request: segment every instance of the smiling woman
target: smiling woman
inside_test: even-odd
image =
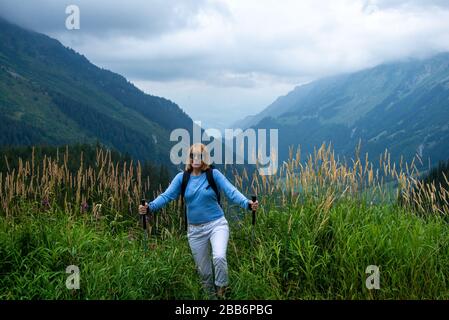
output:
[[[205,145],[200,143],[190,146],[185,171],[177,174],[167,189],[154,200],[148,204],[139,206],[139,214],[146,214],[149,207],[151,213],[159,210],[170,202],[181,196],[186,203],[186,224],[188,224],[188,241],[204,288],[209,297],[214,298],[215,294],[220,298],[224,298],[228,283],[228,268],[226,254],[229,236],[229,226],[220,202],[220,191],[223,191],[230,201],[245,209],[257,210],[258,202],[249,200],[236,189],[220,171],[210,168],[208,153]],[[213,263],[210,259],[209,244],[212,248]]]

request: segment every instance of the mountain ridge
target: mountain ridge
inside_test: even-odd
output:
[[[89,143],[99,139],[105,145],[130,154],[137,159],[148,159],[157,162],[168,161],[169,149],[172,144],[169,140],[170,131],[176,128],[183,128],[191,132],[193,127],[193,120],[177,105],[168,99],[144,93],[124,77],[111,71],[95,66],[86,57],[63,45],[57,40],[43,34],[17,26],[0,17],[0,104],[2,127],[1,132],[1,144],[10,145],[34,144]]]
[[[431,164],[449,158],[448,147],[449,132],[447,123],[449,123],[449,53],[444,52],[425,59],[414,59],[381,65],[361,71],[334,76],[314,81],[302,86],[298,86],[287,94],[278,98],[260,113],[240,122],[246,124],[246,128],[279,128],[281,160],[288,156],[288,146],[300,144],[305,152],[313,152],[313,147],[325,142],[332,142],[340,154],[351,155],[360,139],[365,151],[375,155],[389,149],[395,153],[395,161],[403,154],[409,162],[417,155],[421,158],[430,158]]]

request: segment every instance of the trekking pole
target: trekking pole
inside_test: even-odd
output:
[[[256,211],[254,210],[252,210],[252,233],[251,240],[253,247],[254,245],[254,232],[256,220]],[[252,198],[253,203],[257,201],[257,196],[255,195],[253,195]]]
[[[144,250],[147,251],[148,245],[148,241],[147,224],[147,215],[149,211],[149,206],[146,213],[142,215],[143,220],[143,224],[144,240]],[[145,206],[145,199],[142,199],[141,201],[141,205],[144,206]]]
[[[155,212],[152,212],[153,219],[154,225],[154,234],[157,238],[158,234],[158,214],[157,216]]]

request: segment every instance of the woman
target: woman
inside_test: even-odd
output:
[[[205,171],[209,168],[208,153],[204,144],[198,143],[189,147],[189,155],[186,161],[185,171],[190,171],[190,177],[185,192],[185,201],[187,208],[187,214],[188,228],[187,237],[202,284],[209,296],[223,298],[228,284],[228,273],[226,253],[229,236],[229,227],[223,211],[217,200],[217,195],[209,186]],[[229,200],[245,209],[258,210],[258,201],[249,200],[237,190],[219,170],[212,168],[214,180],[219,190],[223,190]],[[148,205],[152,213],[164,207],[169,201],[177,199],[181,192],[183,172],[179,172],[174,178],[166,190],[151,202],[139,207],[139,212],[145,215]],[[211,244],[213,265],[215,273],[215,280],[212,271],[212,264],[209,253],[209,243]]]

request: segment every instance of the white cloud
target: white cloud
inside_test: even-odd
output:
[[[79,1],[81,13],[81,30],[78,32],[63,30],[64,10],[57,9],[59,1],[40,1],[39,6],[29,3],[14,15],[11,8],[16,1],[3,0],[0,7],[7,17],[19,22],[28,21],[31,27],[48,33],[87,56],[94,63],[125,75],[148,92],[164,96],[177,102],[192,116],[209,106],[203,113],[211,123],[217,123],[215,118],[232,120],[242,116],[242,111],[257,112],[299,83],[332,74],[354,71],[385,62],[412,57],[422,57],[443,51],[449,51],[449,1],[427,0],[301,0],[189,1],[130,1],[122,5],[104,1]],[[41,12],[45,19],[27,20],[27,16],[33,16],[33,6],[35,16]]]

